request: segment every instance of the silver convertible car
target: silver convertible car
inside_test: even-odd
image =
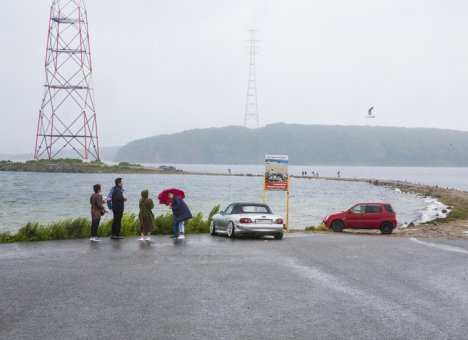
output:
[[[210,226],[210,231],[211,235],[224,234],[232,238],[241,235],[249,234],[252,235],[270,235],[277,239],[283,239],[283,217],[273,214],[270,208],[266,204],[250,203],[232,203],[223,211],[213,216]]]

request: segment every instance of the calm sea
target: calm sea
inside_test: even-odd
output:
[[[103,186],[105,195],[110,188],[116,175],[112,174],[60,174],[0,172],[0,184],[3,192],[0,198],[0,231],[15,231],[29,221],[38,221],[44,223],[81,216],[89,217],[89,198],[94,184],[99,183]],[[338,182],[313,179],[293,178],[291,182],[290,221],[291,228],[301,228],[312,225],[317,225],[329,213],[343,210],[360,201],[387,201],[392,203],[398,215],[399,223],[425,221],[438,215],[443,206],[434,201],[363,183]],[[177,187],[186,191],[186,200],[193,212],[201,212],[207,215],[213,206],[219,204],[224,208],[232,201],[260,201],[262,192],[262,177],[203,176],[187,175],[135,175],[124,175],[126,194],[129,199],[126,206],[127,211],[137,213],[140,190],[148,188],[156,201],[157,192],[168,187]],[[291,174],[301,175],[301,171],[318,171],[321,176],[334,176],[340,170],[342,177],[389,179],[399,179],[414,182],[468,190],[468,168],[392,168],[358,167],[290,166]],[[178,168],[190,171],[213,172],[227,172],[261,174],[263,166],[239,165],[174,165]],[[268,192],[267,202],[275,213],[285,214],[285,194],[281,192]],[[155,209],[156,214],[168,212],[167,207],[158,205]]]
[[[408,181],[413,183],[422,184],[434,185],[468,191],[468,168],[428,167],[374,167],[352,166],[289,166],[289,170],[290,174],[300,176],[302,171],[306,171],[310,175],[314,172],[318,172],[320,176],[329,177],[335,177],[339,170],[342,178],[363,178],[378,179],[399,180]],[[241,173],[262,174],[264,170],[264,165],[221,165],[217,164],[213,165],[195,164],[171,164],[177,168],[189,171],[196,171],[216,173],[227,173],[229,168],[234,173]],[[161,164],[147,164],[153,166],[158,166]]]

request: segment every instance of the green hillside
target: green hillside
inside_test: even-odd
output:
[[[278,123],[254,130],[236,126],[231,126],[220,128],[196,129],[173,134],[156,136],[131,142],[120,149],[115,157],[115,161],[159,163],[253,164],[263,162],[264,154],[288,154],[292,164],[337,165],[413,166],[468,166],[468,132],[437,129],[382,127],[305,125]]]

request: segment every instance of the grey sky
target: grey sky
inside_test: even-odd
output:
[[[257,68],[260,120],[261,125],[278,122],[313,124],[367,124],[415,127],[437,127],[468,130],[468,2],[461,0],[339,0],[235,0],[112,0],[87,0],[93,59],[95,92],[101,141],[104,146],[122,145],[133,139],[194,128],[242,124],[247,83],[248,61],[245,45],[248,28],[258,28],[261,45]],[[43,66],[50,0],[0,0],[0,101],[0,153],[32,152],[44,77]],[[375,106],[376,119],[371,121],[364,118],[370,106]]]

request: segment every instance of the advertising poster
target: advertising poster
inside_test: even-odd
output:
[[[265,186],[266,190],[273,190],[288,191],[288,155],[265,155]]]

